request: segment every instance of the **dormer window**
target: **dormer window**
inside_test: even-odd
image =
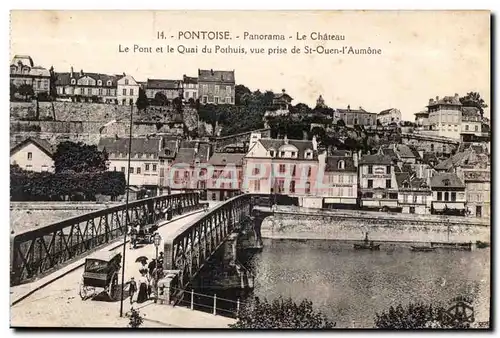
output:
[[[76,84],[76,79],[72,78],[74,79],[71,79],[71,84],[74,85]]]
[[[447,179],[443,180],[444,187],[445,186],[449,186],[450,184],[450,180],[448,179]]]
[[[110,80],[107,81],[107,86],[111,86],[112,85],[112,81]]]
[[[102,86],[102,80],[98,80],[98,83],[97,81],[98,86]]]
[[[275,155],[275,150],[269,150],[269,153],[271,157],[274,157]]]
[[[285,157],[285,151],[281,151],[280,153],[280,157]]]
[[[312,159],[312,152],[309,150],[308,149],[305,153],[305,158],[308,159]]]
[[[345,167],[345,162],[342,160],[341,159],[338,163],[338,169],[344,169]]]
[[[408,181],[404,181],[403,184],[403,188],[409,188],[409,184]]]

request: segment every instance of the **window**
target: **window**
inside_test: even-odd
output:
[[[125,167],[121,167],[121,172],[125,172]]]
[[[451,194],[451,201],[456,201],[456,194],[457,193],[453,192]]]
[[[145,171],[149,171],[150,169],[150,164],[145,164]]]
[[[134,91],[132,87],[129,92],[130,92],[130,96],[133,96],[134,95]]]
[[[207,96],[203,96],[202,99],[202,103],[205,104],[207,103],[207,98],[208,100]]]
[[[184,177],[185,179],[189,179],[189,172],[187,171],[184,172]]]
[[[398,194],[396,193],[389,193],[389,199],[398,199]],[[384,193],[383,198],[385,198],[384,195],[385,195]]]
[[[230,97],[226,97],[226,103],[232,103],[232,98]]]
[[[476,133],[478,130],[478,126],[476,124],[475,129]]]
[[[32,165],[26,165],[26,169],[27,171],[31,171],[32,169]]]
[[[231,86],[226,86],[226,95],[230,95],[231,93]]]
[[[102,86],[102,80],[98,80],[98,83],[97,81],[98,86]]]
[[[141,174],[141,167],[137,167],[136,173],[139,174]]]
[[[355,176],[351,175],[349,177],[349,183],[352,184],[354,183],[354,177]]]
[[[42,165],[42,172],[47,172],[48,170],[48,166],[46,165]]]
[[[368,174],[373,174],[373,167],[374,166],[370,165],[368,167]]]
[[[215,103],[216,104],[220,103],[219,102],[219,97],[217,96],[214,97]]]
[[[386,180],[386,188],[389,188],[390,190],[391,186],[391,180]]]
[[[344,191],[342,187],[340,187],[339,190],[339,196],[343,196],[344,195]]]
[[[415,194],[413,197],[413,203],[417,203],[417,197]]]
[[[403,197],[403,202],[406,203],[408,202],[408,195],[404,194]]]
[[[157,171],[157,164],[153,164],[152,167],[152,171]]]
[[[133,174],[134,172],[134,167],[130,167],[130,173]]]
[[[465,128],[466,131],[469,131],[469,125],[466,125]]]
[[[133,103],[133,99],[130,99],[129,101],[129,105],[133,106],[131,105],[135,104]]]
[[[71,79],[71,84],[74,85],[76,84],[76,80],[75,79]]]
[[[306,159],[308,159],[312,158],[312,153],[310,151],[306,151],[305,155]]]
[[[291,152],[291,157],[294,158],[296,157],[296,152]]]
[[[122,101],[122,105],[126,105],[126,99],[123,99]]]
[[[280,157],[285,157],[285,152],[283,151],[280,152]]]
[[[219,94],[219,85],[215,85],[215,94]]]
[[[368,182],[368,188],[373,188],[373,180],[369,179]]]
[[[449,193],[447,192],[445,192],[444,196],[444,200],[447,201],[449,201]]]
[[[203,93],[207,93],[208,91],[208,85],[204,84],[202,87],[203,91]]]
[[[442,152],[445,153],[446,151],[446,145],[443,144],[442,147]]]
[[[353,195],[353,188],[348,188],[348,196],[352,197]]]
[[[261,191],[260,190],[260,182],[261,181],[258,180],[254,181],[254,190],[257,192]]]
[[[310,167],[308,168],[308,172],[307,176],[310,177],[312,173],[312,167]]]
[[[437,195],[437,200],[440,201],[442,200],[442,192],[438,192]]]
[[[275,156],[275,151],[274,150],[270,150],[270,156],[273,157]]]
[[[339,175],[339,182],[340,184],[343,183],[343,175]]]
[[[430,147],[431,152],[435,151],[434,150],[434,144],[431,144]]]
[[[373,192],[365,192],[363,197],[368,198],[373,198]]]
[[[127,89],[123,88],[123,93],[124,97],[126,94],[126,90]]]
[[[345,162],[342,160],[341,159],[338,163],[338,169],[344,169],[345,167]]]
[[[127,79],[125,79],[125,85],[128,85],[129,84],[129,80]]]
[[[113,171],[117,172],[116,171],[116,166],[114,166],[113,169]]]
[[[409,213],[414,214],[415,212],[415,207],[410,207],[409,209]]]
[[[110,80],[107,81],[107,86],[111,86],[112,85],[112,81]]]
[[[444,181],[443,179],[443,183],[445,186],[449,186],[450,184],[450,183],[449,179],[445,179]]]
[[[310,182],[306,182],[306,186],[305,191],[306,194],[310,194]]]
[[[279,173],[284,173],[286,172],[286,168],[285,164],[280,164],[279,167]]]
[[[28,152],[27,154],[27,158],[28,160],[32,160],[32,152]]]
[[[290,193],[295,193],[295,181],[291,181],[290,184]]]
[[[253,169],[253,175],[258,175],[260,173],[260,169],[256,167]]]
[[[386,166],[386,174],[391,174],[391,166]]]

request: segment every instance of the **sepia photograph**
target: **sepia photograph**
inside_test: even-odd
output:
[[[73,10],[11,10],[10,15],[9,90],[10,200],[10,328],[124,328],[253,330],[258,329],[491,330],[491,191],[491,13],[485,10],[399,11],[330,11]]]

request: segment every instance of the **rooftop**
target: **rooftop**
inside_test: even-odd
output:
[[[409,172],[400,172],[395,174],[398,188],[399,189],[403,188],[404,189],[417,189],[428,188],[428,186],[425,180],[425,179],[418,178],[413,174]]]
[[[180,81],[176,80],[160,79],[147,79],[146,88],[149,89],[176,89],[180,88]]]
[[[391,157],[386,155],[379,154],[376,154],[372,155],[363,155],[359,163],[362,164],[372,164],[387,165],[391,165],[392,163]]]
[[[263,145],[266,150],[274,149],[274,150],[278,151],[281,146],[288,144],[294,146],[298,151],[298,159],[305,159],[304,155],[306,150],[308,149],[312,151],[314,150],[313,143],[312,141],[306,140],[286,139],[288,140],[282,139],[261,139],[257,142],[259,142]],[[317,158],[317,155],[313,153],[313,158]]]
[[[97,85],[97,81],[101,80],[103,87],[116,87],[118,79],[122,77],[118,75],[110,75],[99,73],[91,73],[73,72],[73,77],[71,72],[63,72],[61,73],[56,73],[56,84],[65,86],[66,85],[71,85],[71,79],[74,78],[77,82],[81,78],[88,76],[95,80]],[[108,86],[108,81],[111,81],[111,84]]]
[[[435,99],[429,99],[429,105],[427,106],[442,105],[452,105],[461,106],[458,93],[453,96],[446,96],[440,99],[438,95]]]
[[[438,173],[433,176],[432,176],[430,180],[430,184],[432,188],[465,188],[465,186],[455,173]]]
[[[239,153],[214,153],[209,160],[208,163],[215,166],[224,166],[229,164],[237,166],[242,166],[243,164],[243,160],[245,156],[245,154]]]
[[[160,138],[133,138],[131,146],[131,155],[142,154],[148,154],[159,155],[161,140]],[[127,154],[129,146],[129,138],[101,138],[98,145],[98,149],[101,150],[105,149],[108,154],[113,153],[117,154],[122,153]]]
[[[198,72],[198,82],[220,82],[224,83],[233,84],[235,83],[235,74],[234,70],[232,71],[228,71],[212,70],[214,69],[207,70],[199,69]]]
[[[28,137],[11,148],[10,153],[12,155],[21,149],[26,145],[30,143],[32,143],[49,156],[52,157],[54,154],[56,149],[47,140],[34,137]]]
[[[341,156],[329,156],[327,159],[326,164],[325,171],[330,172],[342,171],[343,172],[357,172],[357,168],[355,167],[353,158],[349,157]],[[345,162],[344,163],[343,167],[339,167],[339,162],[341,161]]]

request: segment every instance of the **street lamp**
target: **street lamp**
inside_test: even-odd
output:
[[[156,286],[156,291],[155,289],[156,297],[156,301],[158,298],[159,293],[158,286],[158,275],[159,277],[158,270],[158,247],[160,246],[162,238],[161,237],[159,233],[156,233],[154,237],[154,243],[156,251],[156,259],[155,274],[154,278],[157,280],[155,282]]]

